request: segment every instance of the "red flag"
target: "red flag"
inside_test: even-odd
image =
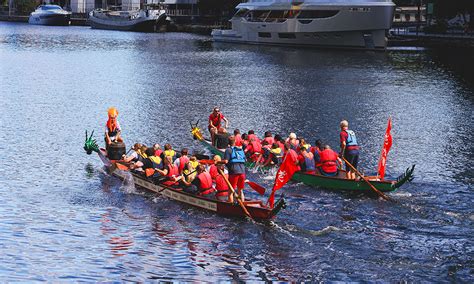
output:
[[[384,141],[382,149],[378,166],[378,176],[379,176],[381,180],[383,180],[385,175],[385,170],[387,158],[387,156],[389,152],[392,145],[392,140],[391,131],[392,125],[391,118],[389,118],[387,127],[384,139]]]
[[[279,169],[276,174],[274,185],[270,196],[268,202],[272,209],[274,205],[274,200],[275,192],[286,184],[291,178],[295,172],[300,170],[300,168],[297,164],[297,154],[294,150],[290,149],[285,156],[281,165]]]

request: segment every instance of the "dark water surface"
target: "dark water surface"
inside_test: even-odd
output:
[[[85,27],[46,27],[0,22],[0,262],[0,281],[59,280],[89,281],[173,279],[194,281],[239,280],[284,280],[399,281],[472,282],[474,273],[473,150],[474,60],[472,52],[418,50],[377,52],[336,51],[215,44],[206,37],[181,33],[148,34],[92,30]],[[203,150],[189,135],[189,120],[204,121],[214,105],[219,105],[230,121],[230,128],[253,129],[262,135],[266,129],[286,135],[291,131],[310,139],[320,138],[337,147],[339,121],[344,118],[349,120],[362,145],[361,167],[366,173],[375,171],[387,119],[392,116],[394,144],[389,156],[388,171],[394,178],[412,164],[417,164],[415,181],[389,196],[398,201],[394,203],[368,197],[321,190],[293,183],[283,189],[288,205],[272,223],[264,224],[221,217],[165,199],[133,191],[133,187],[105,174],[98,158],[83,153],[84,129],[96,130],[96,137],[101,141],[108,106],[117,106],[127,145],[139,141],[147,144],[172,142],[177,149],[186,145],[197,150]],[[270,187],[271,177],[249,173],[250,178]]]

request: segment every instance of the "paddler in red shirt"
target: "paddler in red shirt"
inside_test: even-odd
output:
[[[208,123],[209,123],[208,127],[209,133],[210,131],[212,145],[214,145],[214,137],[217,132],[217,131],[221,126],[223,120],[225,123],[224,129],[228,127],[228,121],[225,117],[220,111],[219,107],[214,107],[213,111],[209,116],[209,118]]]

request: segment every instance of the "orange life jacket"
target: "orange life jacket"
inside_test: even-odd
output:
[[[110,137],[117,135],[117,119],[113,120],[109,118],[106,124],[109,134]]]

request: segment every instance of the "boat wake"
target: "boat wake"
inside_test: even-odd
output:
[[[128,194],[132,194],[137,193],[135,186],[134,180],[132,175],[130,172],[126,172],[121,186],[120,185],[120,190]]]
[[[309,233],[314,236],[319,236],[326,235],[334,231],[341,231],[341,229],[334,226],[328,226],[320,230],[308,230]]]

